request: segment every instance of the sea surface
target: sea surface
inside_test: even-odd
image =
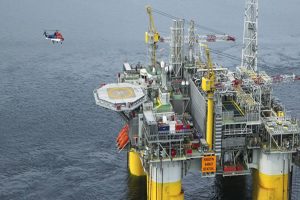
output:
[[[212,44],[211,48],[240,58],[242,45],[244,1],[228,0],[221,1],[215,0],[206,1],[192,0],[187,1],[179,0],[152,1],[136,0],[121,1],[113,0],[108,1],[100,0],[25,0],[0,0],[0,200],[26,199],[41,200],[45,199],[54,200],[88,199],[111,200],[125,199],[136,200],[146,199],[143,180],[129,176],[127,170],[126,152],[118,153],[114,141],[124,123],[118,114],[96,107],[92,92],[102,83],[114,82],[123,62],[144,63],[148,62],[147,48],[143,41],[148,22],[145,5],[150,4],[157,9],[178,17],[195,20],[197,24],[205,26],[197,29],[200,34],[212,33],[203,27],[209,27],[218,31],[234,35],[238,40],[233,44]],[[266,71],[271,75],[286,73],[294,73],[300,76],[300,28],[299,24],[300,12],[300,0],[265,0],[259,2],[259,68]],[[251,177],[215,178],[201,178],[199,173],[191,172],[182,180],[186,200],[207,199],[251,199],[252,194]],[[294,83],[274,85],[274,94],[284,103],[285,107],[293,115],[300,118],[300,81]],[[45,29],[59,29],[66,39],[63,44],[53,44],[43,38],[42,34]],[[168,35],[172,20],[154,13],[155,24],[161,35]],[[300,168],[294,167],[292,200],[300,200]],[[223,56],[212,54],[214,61],[232,69],[241,63]],[[168,62],[168,45],[160,43],[158,57]]]

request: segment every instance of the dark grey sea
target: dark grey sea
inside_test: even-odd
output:
[[[99,84],[113,82],[124,61],[134,63],[147,61],[147,48],[144,42],[144,34],[148,26],[148,18],[145,11],[145,5],[149,3],[155,8],[176,16],[194,20],[201,25],[236,36],[237,40],[234,44],[214,44],[210,47],[240,58],[242,45],[244,6],[244,0],[211,0],[207,1],[191,0],[187,1],[179,0],[154,1],[136,0],[121,1],[113,0],[108,1],[100,0],[0,0],[0,200],[28,200],[65,200],[78,199],[121,200],[125,199],[136,200],[146,199],[143,180],[128,176],[126,164],[126,152],[118,153],[114,141],[123,123],[121,118],[116,114],[100,108],[95,105],[92,92]],[[272,75],[287,73],[294,73],[300,76],[300,0],[265,0],[259,2],[259,67]],[[251,177],[217,178],[215,179],[201,178],[199,173],[191,172],[183,180],[186,200],[206,199],[251,199],[252,188]],[[300,81],[294,83],[274,85],[274,93],[296,117],[300,118]],[[43,29],[59,29],[65,37],[65,43],[54,45],[42,37]],[[157,28],[162,35],[168,35],[171,22],[169,18],[153,14]],[[300,168],[294,167],[292,194],[292,200],[300,200]],[[241,63],[239,61],[213,54],[214,61],[233,69]],[[161,43],[158,57],[168,61],[168,46]],[[198,28],[198,32],[203,34],[211,33],[207,30]]]

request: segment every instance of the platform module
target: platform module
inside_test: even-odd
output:
[[[160,35],[154,24],[152,13],[157,11],[150,7],[146,7],[150,26],[145,38],[149,50],[150,62],[146,64],[123,64],[123,72],[118,75],[117,83],[104,85],[93,91],[97,105],[117,112],[125,119],[125,124],[116,140],[119,152],[125,148],[128,152],[128,162],[129,172],[135,176],[147,176],[147,199],[155,200],[184,199],[182,187],[182,177],[186,175],[189,170],[197,170],[202,177],[253,175],[253,199],[263,200],[276,199],[288,199],[290,185],[292,165],[300,163],[300,135],[299,120],[290,116],[288,111],[274,98],[272,90],[275,82],[296,81],[298,76],[285,76],[271,77],[257,65],[257,22],[258,10],[257,0],[246,0],[244,35],[241,65],[233,71],[212,61],[208,45],[202,43],[216,42],[220,41],[233,42],[235,37],[215,35],[199,36],[195,31],[195,24],[192,20],[189,25],[188,38],[184,36],[185,19],[173,19],[169,37]],[[170,46],[169,62],[158,61],[157,50],[159,42],[168,42]]]

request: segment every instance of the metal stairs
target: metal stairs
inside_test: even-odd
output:
[[[215,116],[214,131],[215,135],[214,140],[214,149],[217,156],[221,156],[222,140],[222,106],[217,105],[215,111],[216,109]]]

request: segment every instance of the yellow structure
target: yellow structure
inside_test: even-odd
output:
[[[149,25],[148,32],[145,32],[145,41],[148,45],[149,43],[149,50],[151,57],[151,66],[155,68],[156,64],[156,51],[157,47],[156,43],[159,42],[160,38],[160,34],[158,33],[154,24],[154,18],[153,20],[152,9],[150,5],[146,6],[146,10],[149,17]]]
[[[204,77],[202,77],[202,83],[201,81],[202,90],[207,92],[208,91],[212,90],[211,89],[211,82],[208,78]]]
[[[278,111],[277,114],[278,117],[284,117],[284,112],[282,111]]]
[[[151,37],[150,39],[155,43],[159,41],[160,37],[159,33],[158,33],[154,24],[153,16],[152,14],[152,10],[151,6],[147,5],[149,6],[146,6],[146,10],[149,17],[149,34],[147,31],[145,35],[146,39],[145,37],[145,42],[148,43],[148,38]]]
[[[148,182],[148,178],[147,181],[147,189],[148,199],[155,200],[183,200],[184,198],[184,193],[182,192],[181,185],[181,181],[170,183],[157,183],[153,181]]]
[[[208,69],[206,77],[203,77],[202,80],[202,90],[206,92],[207,92],[207,115],[206,134],[206,140],[208,144],[210,150],[212,150],[213,138],[214,114],[213,116],[214,110],[214,89],[215,75],[213,69],[212,63],[208,46],[204,44],[201,44],[203,47],[204,45],[207,58],[207,61]]]
[[[209,147],[209,149],[212,149],[213,137],[213,129],[214,115],[213,117],[214,109],[214,99],[213,101],[214,94],[212,93],[208,93],[207,96],[208,100],[207,105],[207,116],[206,139],[207,143]]]
[[[182,163],[181,162],[177,162],[173,161],[175,162],[152,163],[150,166],[149,174],[147,176],[147,199],[150,200],[183,200],[184,198],[184,194],[182,190],[181,175],[181,167]]]
[[[140,158],[138,153],[133,149],[131,149],[128,153],[128,167],[131,174],[131,175],[138,176],[144,176],[145,174]]]
[[[259,163],[258,165],[258,169],[253,170],[253,200],[289,200],[289,194],[288,190],[289,186],[289,171],[291,160],[291,155],[287,154],[273,153],[275,154],[268,154],[261,152],[257,152],[256,156],[258,156]]]

